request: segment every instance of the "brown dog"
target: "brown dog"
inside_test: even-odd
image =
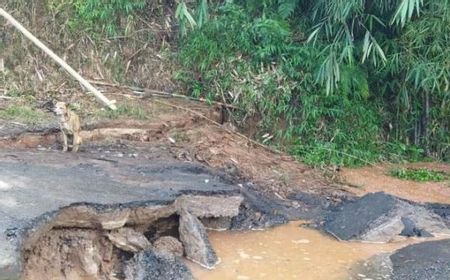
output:
[[[72,152],[77,152],[82,142],[82,139],[80,135],[81,127],[79,118],[77,114],[70,110],[64,102],[56,102],[54,109],[55,114],[59,117],[59,123],[63,138],[63,151],[67,153],[69,146],[72,148]],[[72,145],[68,145],[68,139],[70,136],[72,139]]]

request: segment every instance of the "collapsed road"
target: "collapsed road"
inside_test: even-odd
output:
[[[421,205],[381,193],[371,194],[358,198],[350,196],[337,204],[319,196],[299,192],[289,197],[289,201],[297,201],[303,206],[298,208],[287,207],[280,201],[262,195],[249,183],[221,171],[213,170],[199,163],[178,161],[160,148],[138,151],[117,145],[113,146],[87,146],[82,154],[68,154],[50,150],[13,152],[4,151],[0,153],[0,279],[150,279],[193,279],[192,274],[179,257],[183,256],[207,268],[214,268],[220,261],[209,242],[206,230],[243,229],[265,228],[297,219],[312,219],[318,228],[342,240],[371,241],[390,241],[399,236],[429,237],[449,234],[449,205]],[[361,268],[356,268],[357,275],[371,275],[375,279],[401,279],[405,275],[414,279],[447,279],[447,250],[442,250],[447,241],[441,241],[409,246],[391,254],[373,257]],[[408,274],[411,256],[416,256],[415,270]]]
[[[115,267],[107,268],[102,259],[112,259],[112,256],[101,256],[100,247],[91,240],[100,240],[105,243],[115,244],[124,251],[137,252],[128,239],[135,239],[149,234],[153,225],[164,222],[166,226],[157,226],[157,231],[164,228],[169,232],[181,222],[195,234],[195,228],[200,236],[174,236],[182,241],[186,251],[192,238],[205,238],[203,246],[209,250],[204,231],[197,219],[230,218],[237,215],[242,199],[238,186],[225,183],[219,176],[199,165],[175,162],[163,164],[159,161],[140,160],[141,164],[130,164],[131,160],[124,158],[119,154],[115,161],[82,158],[78,156],[53,152],[41,152],[28,157],[29,154],[2,154],[0,164],[0,211],[2,215],[0,226],[0,277],[6,279],[19,276],[20,272],[39,274],[39,271],[32,271],[42,265],[47,266],[47,270],[62,270],[66,274],[79,274],[81,278],[89,276],[93,279],[101,279],[107,273],[118,273]],[[42,259],[33,259],[31,252],[42,250],[62,250],[61,244],[51,238],[62,234],[64,229],[77,229],[79,233],[63,237],[77,245],[68,250],[79,250],[79,252],[59,252]],[[99,250],[91,254],[91,261],[69,264],[65,268],[54,264],[61,262],[70,255],[83,254],[91,250]],[[205,252],[211,255],[204,259],[194,250],[190,257],[205,266],[214,266],[217,260],[213,252]],[[167,233],[162,232],[152,232],[148,239],[153,240]],[[39,243],[44,240],[54,248],[39,248]],[[81,266],[81,271],[65,271],[72,266]],[[120,229],[134,229],[122,234]],[[178,217],[183,210],[183,218]],[[85,238],[83,242],[74,242]],[[139,234],[138,227],[143,228]],[[144,251],[146,246],[139,249]]]
[[[231,182],[225,173],[213,171],[200,164],[178,161],[157,153],[137,154],[127,154],[125,149],[104,152],[99,156],[94,153],[78,154],[68,154],[53,151],[7,152],[0,153],[0,279],[15,279],[21,277],[25,279],[58,279],[79,277],[86,279],[145,279],[149,269],[154,276],[155,267],[161,274],[158,279],[191,279],[189,271],[177,257],[183,254],[189,259],[207,268],[213,268],[219,261],[209,243],[205,228],[214,229],[246,229],[283,223],[288,220],[276,214],[271,216],[263,202],[259,201],[257,207],[250,206],[252,198],[243,203],[242,185]],[[254,207],[266,208],[259,210]],[[173,268],[168,270],[161,267]]]

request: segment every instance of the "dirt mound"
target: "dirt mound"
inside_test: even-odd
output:
[[[333,209],[327,216],[323,226],[324,230],[341,240],[359,240],[377,242],[387,242],[394,239],[398,236],[407,236],[430,237],[434,235],[450,235],[450,230],[440,216],[429,210],[424,206],[406,201],[384,193],[376,193],[366,195],[356,200],[344,203],[336,209]]]

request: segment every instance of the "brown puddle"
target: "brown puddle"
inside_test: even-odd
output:
[[[188,264],[196,278],[200,280],[227,280],[274,279],[287,280],[291,279],[314,280],[340,280],[349,278],[349,270],[356,262],[380,253],[394,251],[402,247],[418,241],[413,239],[389,244],[374,244],[350,242],[340,242],[315,230],[299,226],[301,222],[294,222],[287,225],[264,231],[242,232],[213,232],[209,234],[212,245],[221,259],[220,263],[215,270],[206,270],[193,263]]]

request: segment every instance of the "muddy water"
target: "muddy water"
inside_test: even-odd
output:
[[[189,265],[196,277],[201,280],[228,280],[273,279],[287,280],[291,279],[314,280],[337,280],[348,279],[350,267],[358,261],[383,252],[390,252],[414,242],[414,240],[403,241],[390,244],[365,244],[350,242],[340,242],[317,231],[300,226],[298,222],[265,231],[243,232],[210,232],[210,240],[222,261],[215,270],[209,271],[191,263]]]

